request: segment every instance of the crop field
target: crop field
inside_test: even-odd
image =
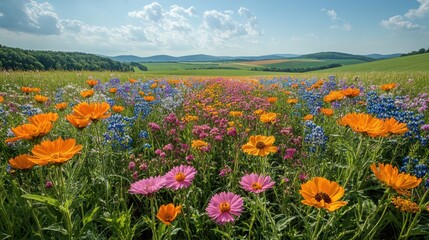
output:
[[[254,76],[197,76],[183,75],[171,76],[140,73],[85,72],[3,72],[0,76],[0,167],[5,170],[0,174],[0,239],[353,239],[425,239],[429,234],[429,180],[429,128],[427,72],[349,72]],[[200,64],[180,63],[181,68]],[[207,69],[192,69],[196,74]]]

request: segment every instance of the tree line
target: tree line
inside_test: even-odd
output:
[[[332,63],[332,64],[321,66],[313,67],[295,68],[286,68],[268,67],[261,68],[255,67],[250,70],[257,71],[261,71],[280,72],[306,72],[320,70],[338,67],[341,67],[342,65],[343,64],[336,63]]]
[[[428,49],[422,48],[417,51],[413,51],[408,53],[402,54],[401,53],[401,57],[404,56],[416,55],[417,54],[429,53],[429,47]]]
[[[18,48],[7,47],[0,44],[0,70],[10,70],[33,71],[38,70],[43,71],[56,70],[79,71],[83,70],[92,71],[120,71],[124,72],[129,71],[134,71],[134,67],[136,67],[143,71],[147,71],[146,67],[138,63],[122,63],[111,59],[107,57],[97,56],[99,55],[76,52],[43,51],[33,50],[25,50]]]

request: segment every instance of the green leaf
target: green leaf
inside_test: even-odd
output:
[[[89,215],[86,215],[83,220],[83,224],[84,226],[88,223],[92,221],[93,221],[94,217],[94,215],[99,209],[98,205],[97,207],[94,208]]]
[[[25,194],[20,197],[22,197],[26,199],[34,200],[40,202],[48,204],[55,207],[59,209],[61,205],[59,201],[53,198],[45,196],[38,195],[32,194]]]

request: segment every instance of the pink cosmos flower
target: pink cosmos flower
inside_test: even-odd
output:
[[[273,187],[275,183],[275,182],[271,180],[270,176],[259,175],[254,173],[250,173],[252,174],[247,174],[242,177],[240,182],[241,188],[247,191],[249,191],[257,194],[263,192],[268,189]]]
[[[235,216],[239,217],[243,209],[243,199],[238,195],[231,192],[223,192],[216,194],[211,198],[207,208],[206,209],[207,215],[218,224],[222,225],[226,223],[235,221],[234,215]]]
[[[161,189],[165,186],[165,180],[164,176],[157,176],[155,177],[151,177],[144,179],[142,179],[136,182],[131,184],[131,186],[129,190],[129,193],[134,194],[139,194],[147,196],[149,196],[154,193],[155,193]]]
[[[190,186],[197,173],[197,170],[193,167],[192,166],[180,165],[181,166],[177,166],[172,169],[164,176],[166,181],[166,187],[171,188],[175,190],[182,188],[186,188]]]

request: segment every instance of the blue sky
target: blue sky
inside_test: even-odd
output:
[[[190,0],[186,1],[160,0],[155,1],[127,0],[0,0],[0,44],[27,49],[66,51],[78,51],[112,56],[126,54],[145,56],[164,54],[176,56],[195,54],[208,54],[220,56],[244,56],[274,54],[303,54],[324,51],[336,51],[357,54],[388,53],[402,53],[429,47],[429,0],[362,0],[358,1],[336,0],[274,0],[270,1],[248,0]]]

